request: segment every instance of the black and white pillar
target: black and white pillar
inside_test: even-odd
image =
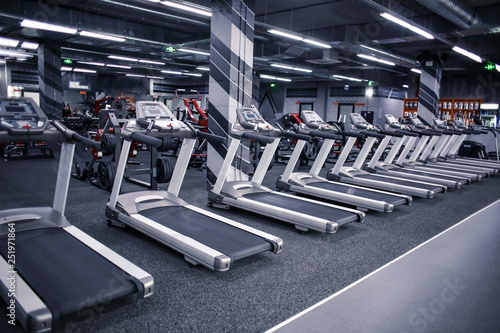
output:
[[[62,92],[61,63],[61,46],[57,43],[51,42],[39,46],[38,51],[38,68],[40,97],[40,108],[50,117],[55,117],[60,118],[62,115]]]
[[[209,130],[215,134],[227,137],[231,123],[236,121],[236,108],[253,104],[252,93],[254,24],[253,0],[212,0],[212,7],[210,47],[209,111]],[[217,175],[227,150],[223,145],[208,145],[208,168],[211,173]],[[238,153],[235,164],[237,167],[228,178],[243,177],[249,166],[249,151],[247,143]]]
[[[438,115],[438,109],[441,78],[442,78],[442,70],[441,65],[434,60],[423,61],[422,72],[420,79],[419,95],[418,114],[429,123],[432,124],[432,118]]]

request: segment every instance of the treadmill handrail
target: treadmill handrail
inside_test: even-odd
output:
[[[58,121],[52,119],[51,123],[54,127],[64,135],[68,141],[71,141],[78,142],[86,146],[96,150],[100,150],[101,146],[99,142],[92,140],[81,135],[69,129],[62,124]]]
[[[310,132],[309,135],[308,135],[297,133],[290,131],[282,131],[282,136],[296,139],[300,140],[309,141],[310,139]]]
[[[408,136],[418,137],[420,135],[414,132],[399,130],[397,130],[396,133],[402,134]]]
[[[371,137],[380,138],[382,139],[386,137],[386,135],[378,133],[366,131],[361,131],[360,133],[366,136]]]
[[[332,139],[334,140],[338,138],[339,134],[328,133],[317,131],[310,131],[309,134],[310,136],[323,138],[328,139]]]
[[[136,132],[132,132],[129,136],[131,140],[136,141],[137,141],[153,146],[157,148],[161,146],[163,142],[161,139],[156,138],[140,133]]]
[[[274,140],[274,138],[254,133],[246,132],[245,132],[241,134],[241,138],[244,138],[253,140],[257,141],[262,144],[268,144],[273,142]]]

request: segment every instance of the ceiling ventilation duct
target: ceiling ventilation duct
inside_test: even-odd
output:
[[[463,29],[467,30],[471,28],[471,26],[477,24],[478,20],[473,10],[465,4],[459,0],[416,0],[421,4],[437,14]]]
[[[317,59],[307,59],[306,62],[307,62],[318,65],[331,65],[340,63],[342,62],[338,60],[338,53],[334,51],[330,50],[323,50],[322,53],[322,57]]]

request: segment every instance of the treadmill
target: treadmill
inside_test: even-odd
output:
[[[276,185],[278,189],[291,192],[304,194],[319,199],[324,199],[351,205],[355,206],[358,210],[371,210],[383,212],[392,212],[394,208],[400,205],[410,205],[412,201],[411,196],[399,194],[331,181],[319,176],[319,174],[338,135],[352,136],[357,137],[362,135],[350,132],[346,132],[340,131],[334,127],[325,123],[315,111],[302,111],[300,119],[302,122],[299,126],[299,132],[323,139],[322,145],[312,166],[308,172],[302,172],[294,171],[302,151],[306,143],[306,140],[298,140],[283,173],[278,179]]]
[[[495,143],[497,146],[496,136],[499,130],[494,128],[484,128],[476,127],[471,130],[467,129],[461,120],[455,119],[453,122],[453,129],[456,133],[458,137],[455,142],[450,149],[446,154],[446,160],[454,163],[495,169],[497,171],[493,174],[497,174],[500,168],[500,162],[492,160],[459,156],[458,152],[464,141],[468,135],[472,135],[487,134],[490,132],[495,136]]]
[[[436,193],[444,192],[447,190],[446,186],[434,183],[413,180],[409,180],[405,178],[373,173],[363,170],[364,163],[373,146],[377,139],[384,139],[386,135],[375,133],[372,129],[374,126],[365,122],[361,115],[356,113],[350,113],[351,123],[366,123],[367,130],[363,130],[359,132],[367,137],[367,138],[362,148],[352,166],[343,166],[356,140],[353,136],[349,138],[338,159],[334,167],[330,169],[327,175],[327,179],[352,184],[385,190],[388,191],[426,198],[433,198]]]
[[[154,291],[154,280],[149,274],[71,224],[64,215],[71,173],[71,168],[76,141],[98,150],[97,143],[81,136],[65,127],[57,121],[49,121],[45,114],[31,98],[0,98],[0,142],[12,141],[21,142],[38,141],[62,143],[53,207],[39,207],[11,209],[0,211],[0,294],[8,306],[14,307],[14,316],[24,329],[31,332],[49,332],[57,323],[59,317],[91,307],[131,294],[136,294],[142,297],[149,297]],[[110,288],[110,281],[114,281],[121,288]]]
[[[449,134],[454,134],[455,132],[446,130],[429,132],[424,124],[416,118],[411,118],[413,127],[420,129],[426,128],[419,143],[415,148],[410,158],[406,159],[409,150],[403,151],[396,164],[406,163],[419,170],[428,172],[432,172],[450,176],[460,177],[475,181],[479,181],[488,175],[489,171],[482,169],[465,167],[461,168],[454,164],[440,162],[440,154],[451,146],[449,139]],[[390,114],[386,120],[387,124],[393,128],[401,128],[402,125]],[[415,142],[416,138],[409,138],[406,148],[412,148]],[[410,131],[405,131],[405,136],[412,135]]]
[[[225,139],[211,134],[198,131],[188,123],[177,120],[168,108],[161,102],[138,101],[136,105],[136,119],[128,121],[122,129],[123,145],[118,164],[113,188],[106,210],[109,225],[124,227],[131,227],[183,254],[186,261],[192,265],[202,265],[216,271],[227,271],[233,266],[234,261],[267,251],[281,252],[283,241],[277,237],[189,204],[178,196],[193,149],[199,137],[212,142],[225,142]],[[129,154],[129,149],[133,141],[138,141],[158,148],[166,137],[183,139],[169,185],[167,190],[149,190],[119,194]]]
[[[380,143],[378,147],[369,163],[365,166],[365,170],[414,180],[425,181],[433,183],[445,185],[449,188],[461,188],[461,186],[470,182],[470,179],[447,175],[436,172],[420,170],[414,167],[414,157],[418,156],[432,133],[427,131],[408,131],[404,130],[405,126],[396,121],[393,115],[386,114],[386,130],[378,129],[378,132],[387,135]],[[384,161],[380,161],[379,159],[389,142],[395,138],[393,145]],[[419,143],[415,148],[409,160],[405,158],[409,150],[413,147],[414,141],[418,137],[420,137]],[[402,145],[405,141],[405,138],[407,143],[396,163],[393,162]],[[363,123],[352,123],[359,128],[366,128],[367,123],[363,118]]]
[[[276,151],[282,135],[298,139],[307,139],[307,136],[291,132],[283,132],[266,122],[254,106],[241,107],[236,110],[238,122],[232,124],[230,131],[232,139],[214,185],[209,194],[209,205],[220,208],[235,207],[286,222],[294,224],[296,229],[303,232],[313,230],[325,233],[335,233],[340,225],[352,222],[362,222],[365,216],[364,212],[306,198],[298,197],[290,194],[274,191],[262,185],[263,179]],[[231,166],[242,139],[252,139],[266,145],[257,167],[250,181],[242,172]],[[228,178],[230,173],[238,180]]]

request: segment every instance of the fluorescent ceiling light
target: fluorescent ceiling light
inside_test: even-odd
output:
[[[126,74],[126,76],[131,77],[140,77],[144,78],[145,76],[146,75],[132,74]]]
[[[498,110],[499,108],[499,104],[497,103],[484,103],[480,105],[480,109],[485,110]]]
[[[401,86],[404,88],[409,88],[409,85],[405,85],[407,84]]]
[[[480,109],[483,110],[498,110],[499,108],[499,104],[497,103],[484,103],[480,105]]]
[[[373,92],[373,87],[367,87],[365,93],[366,97],[370,97],[369,98],[373,96],[374,90]]]
[[[131,69],[131,66],[118,65],[114,64],[106,64],[107,67],[121,68],[126,69]]]
[[[193,76],[200,77],[203,75],[199,73],[181,73],[184,75]]]
[[[205,71],[209,71],[211,70],[207,67],[200,66],[195,69]]]
[[[393,66],[395,66],[395,63],[378,58],[377,58],[373,56],[362,54],[357,54],[357,56],[362,58],[374,61],[385,64]]]
[[[75,34],[77,31],[77,29],[65,27],[57,25],[25,19],[20,23],[22,27],[38,29],[51,31],[69,34]]]
[[[160,72],[168,74],[182,75],[182,72],[176,71],[163,70]]]
[[[423,72],[421,70],[416,68],[412,68],[411,71],[416,73],[420,74]]]
[[[108,58],[119,60],[123,60],[127,61],[136,62],[139,60],[135,58],[126,57],[122,56],[109,55]]]
[[[81,31],[80,34],[82,36],[100,39],[115,41],[120,42],[124,42],[125,40],[126,39],[122,37],[118,37],[105,34],[91,32],[89,31]]]
[[[25,61],[28,59],[26,58],[18,58],[15,60],[20,61]]]
[[[29,57],[33,57],[33,55],[32,54],[23,52],[7,50],[0,49],[0,56],[18,57],[22,57],[26,58]]]
[[[210,17],[213,15],[210,11],[197,8],[193,6],[188,6],[177,2],[169,1],[161,1],[161,4],[174,8],[180,9],[182,10],[191,12],[205,16]]]
[[[165,78],[163,77],[151,76],[147,76],[147,78],[154,79],[159,79],[163,80]]]
[[[72,68],[70,67],[63,66],[62,68],[61,66],[61,71],[72,71]]]
[[[6,64],[6,60],[2,59],[0,59],[0,64]]]
[[[162,0],[145,0],[147,1],[157,3],[158,3]]]
[[[96,70],[92,70],[79,68],[74,68],[73,71],[75,72],[90,73],[96,73]]]
[[[500,72],[500,64],[495,64],[496,68],[497,71]]]
[[[290,79],[282,78],[268,75],[262,74],[261,73],[260,78],[267,79],[283,81],[287,82],[291,82],[292,80]]]
[[[151,60],[139,59],[139,62],[142,63],[154,64],[161,65],[165,65],[165,63],[163,62],[153,61]]]
[[[96,66],[105,66],[105,63],[92,62],[78,61],[78,63],[89,65]]]
[[[461,48],[457,46],[455,46],[451,49],[454,50],[456,52],[466,56],[475,61],[481,63],[482,61],[481,57],[473,53]]]
[[[374,48],[364,45],[361,44],[360,46],[367,49],[389,56],[399,59],[401,59],[401,57],[391,54],[388,52],[387,52]]]
[[[8,38],[0,37],[0,46],[9,47],[13,47],[11,48],[17,47],[18,43],[19,45],[19,40],[12,39]]]
[[[327,44],[319,42],[314,40],[308,39],[304,39],[303,41],[307,43],[311,44],[325,48],[331,48],[331,46]]]
[[[296,35],[291,34],[281,31],[273,29],[269,29],[268,32],[274,34],[289,38],[290,38],[297,40],[301,40],[299,41],[305,40],[301,37]]]
[[[385,12],[380,14],[383,17],[404,27],[415,32],[415,33],[419,34],[424,37],[430,39],[434,39],[434,36],[431,34],[409,23],[392,15]]]
[[[309,69],[307,69],[301,68],[287,65],[277,64],[271,64],[272,67],[275,67],[287,69],[298,71],[307,72],[309,73],[313,71]]]
[[[37,43],[29,42],[25,41],[21,44],[21,48],[26,49],[36,50],[38,48],[39,44]]]
[[[205,55],[209,56],[211,54],[208,52],[201,51],[190,49],[180,48],[176,50],[179,51],[185,52],[198,54]]]
[[[362,79],[352,78],[354,77],[349,77],[338,75],[331,75],[334,77],[339,79],[343,79],[353,81],[360,82],[364,81]]]

